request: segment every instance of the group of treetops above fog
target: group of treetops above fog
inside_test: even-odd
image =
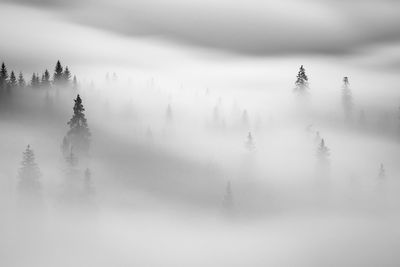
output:
[[[54,71],[52,80],[47,69],[40,75],[33,72],[30,82],[26,83],[22,72],[19,72],[18,78],[13,70],[9,75],[6,65],[2,62],[0,73],[0,96],[2,101],[12,94],[14,90],[25,88],[40,89],[63,88],[78,89],[78,83],[75,75],[71,81],[71,73],[68,67],[63,67],[59,61],[57,61]],[[69,167],[68,175],[76,177],[77,173],[74,169],[80,156],[86,157],[89,151],[91,134],[84,112],[85,110],[79,93],[74,100],[73,113],[72,118],[67,122],[69,129],[62,141],[61,150],[63,156]],[[19,173],[19,189],[30,194],[39,193],[40,189],[39,179],[40,175],[39,169],[35,162],[34,152],[29,144],[23,154],[22,166]],[[329,159],[330,151],[327,146],[325,140],[320,136],[320,132],[316,131],[315,137],[317,157],[321,174],[326,173],[329,168]],[[348,77],[344,77],[342,88],[342,101],[343,111],[346,121],[351,121],[353,116],[353,101]],[[299,69],[295,83],[294,92],[303,97],[307,97],[309,86],[309,80],[304,69],[303,64]],[[228,207],[232,207],[232,194],[231,184],[228,183],[224,200],[224,205]],[[93,191],[90,180],[90,170],[86,169],[83,182],[86,193]],[[244,146],[251,152],[255,150],[255,145],[252,133],[249,132]],[[171,106],[168,104],[167,113],[167,120],[172,120],[172,113]],[[379,168],[379,178],[384,178],[385,171],[382,163]],[[361,110],[360,119],[360,123],[365,123],[364,113]]]

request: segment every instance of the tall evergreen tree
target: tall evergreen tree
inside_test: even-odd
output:
[[[8,73],[7,68],[4,62],[3,62],[1,66],[0,73],[0,89],[2,89],[2,90],[7,88],[8,80]]]
[[[295,89],[294,87],[295,92],[296,92],[303,95],[306,94],[309,87],[308,78],[305,72],[303,65],[302,64],[297,75],[297,78],[295,84]]]
[[[91,197],[94,195],[95,191],[91,178],[92,177],[91,172],[89,168],[86,168],[85,172],[84,173],[84,192],[85,196],[90,198]]]
[[[68,124],[70,128],[67,134],[67,138],[70,144],[76,151],[86,153],[88,152],[90,143],[90,137],[91,135],[84,112],[85,110],[83,106],[81,96],[80,98],[79,93],[74,101],[75,103],[73,109],[74,113]]]
[[[345,117],[347,121],[350,121],[352,118],[353,104],[353,100],[348,77],[344,77],[343,79],[342,94],[342,104],[344,112]]]
[[[11,71],[9,82],[9,88],[12,89],[16,88],[18,84],[17,81],[14,71]]]
[[[39,168],[35,161],[35,156],[33,151],[29,144],[26,149],[23,153],[23,159],[21,163],[21,167],[19,171],[18,178],[19,178],[18,189],[21,194],[27,197],[36,197],[40,196],[41,187],[39,180],[41,176]]]
[[[55,70],[53,76],[53,82],[54,84],[58,84],[62,83],[63,79],[63,68],[60,62],[61,61],[57,61],[55,68]]]
[[[26,85],[25,79],[24,78],[22,72],[19,73],[18,82],[18,86],[21,88],[25,87]]]
[[[71,76],[71,74],[68,68],[68,67],[67,65],[63,73],[63,80],[65,84],[69,84]]]

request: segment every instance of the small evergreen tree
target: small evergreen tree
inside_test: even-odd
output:
[[[11,71],[9,82],[9,86],[8,87],[9,89],[13,89],[17,87],[18,84],[17,81],[14,71]]]
[[[8,73],[5,63],[3,62],[1,66],[0,73],[0,89],[2,89],[2,90],[7,88],[8,80]]]
[[[87,120],[84,113],[85,110],[82,103],[82,100],[78,94],[76,99],[74,101],[75,103],[73,109],[74,113],[68,124],[70,128],[67,134],[67,138],[71,146],[75,148],[79,152],[87,153],[89,149],[91,132],[88,127]]]
[[[222,204],[223,211],[227,213],[228,215],[232,215],[233,210],[234,206],[233,195],[230,181],[228,181],[226,188],[225,194],[223,199]]]
[[[342,104],[344,112],[345,117],[347,121],[350,121],[352,118],[353,105],[353,101],[352,94],[350,88],[348,76],[343,78],[342,95]]]
[[[40,86],[40,84],[39,75],[34,73],[32,74],[31,83],[31,87],[34,88],[39,88]]]
[[[21,89],[22,88],[26,86],[25,78],[24,80],[23,73],[21,72],[19,74],[18,81],[18,85]]]
[[[50,74],[48,70],[46,69],[43,75],[42,76],[41,85],[42,87],[47,89],[50,88],[51,83],[50,80]]]
[[[55,70],[53,76],[53,83],[58,85],[59,84],[62,82],[63,78],[63,68],[60,62],[61,61],[57,61],[55,68]]]
[[[330,153],[329,149],[325,144],[325,142],[323,138],[322,138],[317,150],[317,155],[320,162],[320,163],[327,164],[329,163],[329,159]]]
[[[18,190],[23,196],[30,197],[38,197],[40,194],[41,188],[39,180],[41,176],[38,166],[35,161],[35,156],[33,151],[29,144],[26,149],[23,153],[23,159],[21,163],[21,167],[18,175],[19,181],[18,186]]]
[[[245,143],[246,148],[250,151],[252,151],[256,148],[255,147],[253,139],[251,132],[249,132],[247,138],[247,139]]]
[[[68,85],[70,81],[71,75],[70,71],[69,70],[67,65],[63,73],[63,77],[62,75],[64,83]]]
[[[303,65],[302,64],[297,75],[297,78],[295,84],[295,89],[294,87],[295,92],[296,92],[302,95],[306,94],[309,87],[308,78],[305,72]]]
[[[76,76],[74,74],[73,79],[73,83],[72,81],[73,87],[72,86],[73,90],[78,90],[78,84]]]

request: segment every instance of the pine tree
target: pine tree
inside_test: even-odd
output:
[[[233,199],[233,195],[231,186],[231,182],[229,180],[226,187],[226,189],[225,194],[222,203],[222,207],[224,211],[225,212],[230,215],[232,214],[234,205]]]
[[[72,86],[73,90],[78,90],[78,84],[76,76],[74,74],[73,79],[73,83],[72,81],[73,87]]]
[[[297,75],[297,79],[296,79],[294,91],[302,95],[306,94],[309,87],[308,78],[306,74],[305,75],[305,70],[303,66],[302,64]]]
[[[73,109],[74,113],[68,124],[70,128],[67,134],[67,138],[72,147],[79,152],[87,153],[89,149],[91,132],[88,127],[87,120],[84,113],[85,110],[82,104],[82,100],[78,94],[76,99],[74,101],[75,103]]]
[[[353,101],[352,94],[350,89],[348,77],[344,77],[343,79],[342,94],[342,104],[344,112],[345,117],[347,121],[350,121],[352,118],[353,105]]]
[[[50,88],[51,83],[50,80],[50,74],[48,70],[46,69],[43,75],[42,74],[41,86],[47,89]]]
[[[4,62],[3,62],[1,66],[0,73],[0,89],[2,90],[7,88],[8,80],[8,72]]]
[[[250,151],[252,151],[256,148],[255,147],[253,139],[251,132],[249,132],[247,138],[247,139],[245,143],[246,148]]]
[[[20,168],[18,177],[19,179],[18,188],[19,192],[25,196],[30,197],[38,197],[40,194],[41,188],[39,180],[41,176],[38,166],[35,161],[35,156],[33,151],[29,144],[26,149],[23,153],[23,159],[21,163],[21,168]]]
[[[38,88],[40,87],[40,83],[38,74],[33,73],[32,75],[31,82],[31,87],[34,88]]]
[[[16,88],[18,83],[17,82],[17,81],[14,71],[11,71],[9,82],[9,88],[11,89]]]
[[[67,65],[64,71],[62,76],[63,78],[64,83],[68,85],[70,81],[71,75],[70,71],[69,70]]]
[[[317,155],[320,162],[325,164],[329,162],[329,158],[330,154],[329,148],[325,145],[325,142],[323,138],[322,138],[317,150]]]
[[[18,86],[21,88],[25,87],[26,85],[25,79],[24,78],[22,72],[19,73],[18,82]]]
[[[53,83],[56,84],[60,84],[62,82],[63,78],[63,68],[60,62],[61,61],[57,61],[55,69],[53,76]]]

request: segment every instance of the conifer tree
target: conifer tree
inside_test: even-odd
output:
[[[345,117],[347,121],[350,121],[352,118],[353,105],[353,101],[352,94],[350,88],[348,76],[343,78],[342,95],[342,104],[344,112]]]
[[[34,88],[38,88],[40,87],[40,83],[38,74],[33,73],[32,75],[31,82],[31,87]]]
[[[302,64],[297,75],[297,79],[296,79],[294,91],[301,95],[305,95],[306,94],[309,87],[308,78],[305,72],[303,65]]]
[[[19,73],[18,82],[18,86],[21,88],[25,87],[26,85],[25,79],[24,78],[22,72]]]
[[[73,109],[74,113],[68,124],[70,128],[67,134],[67,138],[71,146],[79,152],[87,153],[89,149],[91,132],[88,127],[87,120],[84,113],[85,110],[83,106],[81,96],[80,98],[79,93],[74,101],[75,103]]]
[[[71,74],[68,68],[68,67],[67,65],[63,73],[62,77],[65,84],[69,84],[71,76]]]
[[[327,164],[329,163],[329,159],[330,153],[329,149],[325,144],[325,142],[323,138],[322,138],[317,150],[317,155],[320,162],[320,163]]]
[[[72,86],[73,90],[78,90],[78,84],[76,76],[74,74],[73,79]]]
[[[225,212],[231,215],[233,211],[234,204],[233,199],[233,195],[231,186],[231,182],[229,180],[226,187],[226,189],[225,194],[222,203],[222,207]]]
[[[42,87],[47,89],[50,88],[51,83],[50,80],[50,74],[48,70],[46,69],[43,75],[42,76],[41,85]]]
[[[38,166],[35,161],[35,156],[33,151],[29,144],[26,149],[23,153],[23,159],[21,163],[21,167],[19,171],[18,178],[19,179],[18,188],[19,192],[25,196],[30,197],[38,197],[40,194],[41,188],[39,180],[41,176]]]
[[[249,132],[247,138],[247,139],[245,143],[246,148],[250,151],[252,151],[256,148],[255,147],[253,139],[251,132]]]
[[[55,70],[53,76],[53,83],[56,84],[60,84],[62,82],[63,78],[63,68],[60,62],[61,61],[57,61],[55,68]]]
[[[9,82],[9,88],[11,89],[16,88],[18,83],[17,82],[17,81],[14,71],[11,71]]]
[[[1,66],[0,73],[0,89],[2,90],[7,88],[8,80],[8,72],[4,62],[3,62]]]

